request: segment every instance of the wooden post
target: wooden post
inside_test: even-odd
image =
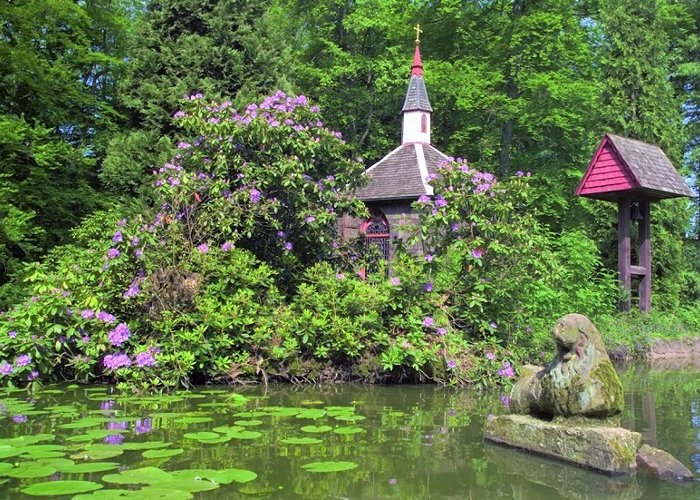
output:
[[[650,201],[644,200],[639,202],[640,213],[642,217],[639,224],[639,265],[645,269],[645,274],[641,277],[639,287],[639,307],[641,312],[648,312],[651,307],[651,288],[652,272],[651,249],[651,235],[650,212]]]
[[[630,215],[630,201],[626,198],[622,198],[618,200],[618,267],[619,281],[622,288],[623,296],[620,301],[619,306],[620,310],[624,312],[629,312],[631,307],[631,238]]]

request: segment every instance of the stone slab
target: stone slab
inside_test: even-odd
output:
[[[637,468],[636,457],[641,441],[641,434],[622,428],[593,423],[589,425],[568,425],[564,423],[552,422],[525,415],[490,416],[487,420],[484,430],[484,438],[492,442],[521,449],[575,464],[612,475],[621,475],[634,473]]]
[[[694,477],[692,472],[683,464],[667,452],[644,444],[639,450],[637,457],[637,461],[639,468],[661,479],[670,481],[681,482],[692,481]]]

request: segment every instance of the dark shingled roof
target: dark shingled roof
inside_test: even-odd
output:
[[[694,197],[695,195],[685,182],[663,151],[658,146],[632,139],[612,134],[605,134],[624,162],[639,185],[637,190],[657,198],[666,198],[683,196]]]
[[[432,112],[432,108],[429,101],[427,92],[423,78],[420,76],[413,75],[410,80],[402,111],[402,113],[408,111],[425,111]]]
[[[424,194],[432,195],[432,188],[427,183],[425,177],[429,174],[436,174],[440,164],[446,160],[447,156],[428,144],[410,143],[400,146],[365,171],[365,175],[369,177],[369,181],[366,186],[357,190],[356,194],[362,201],[382,201],[402,199],[415,199]],[[425,166],[421,173],[421,164]]]

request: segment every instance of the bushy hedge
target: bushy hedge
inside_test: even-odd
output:
[[[432,182],[436,196],[422,197],[414,204],[422,222],[414,230],[429,252],[416,258],[399,249],[389,271],[337,236],[337,219],[343,212],[363,216],[364,208],[351,194],[362,183],[362,165],[351,159],[339,135],[323,126],[318,110],[303,98],[276,94],[238,113],[227,103],[210,102],[195,94],[175,116],[186,132],[175,157],[153,173],[153,209],[94,213],[75,232],[75,245],[56,248],[45,261],[25,268],[27,297],[0,318],[0,377],[16,385],[47,380],[114,381],[139,389],[207,382],[360,380],[367,381],[434,381],[442,383],[490,385],[509,381],[518,360],[540,349],[555,318],[569,312],[599,313],[614,303],[614,280],[601,272],[595,247],[582,231],[554,236],[531,209],[529,176],[521,173],[502,182],[460,160],[447,161]]]

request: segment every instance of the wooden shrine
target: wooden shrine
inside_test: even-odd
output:
[[[605,134],[576,191],[576,195],[618,203],[618,263],[619,281],[625,293],[619,308],[624,311],[630,311],[631,305],[633,275],[639,278],[638,298],[640,311],[647,312],[651,306],[651,291],[652,267],[650,209],[651,202],[666,198],[695,196],[668,158],[658,146],[611,134]],[[638,223],[637,263],[632,263],[632,223]]]

